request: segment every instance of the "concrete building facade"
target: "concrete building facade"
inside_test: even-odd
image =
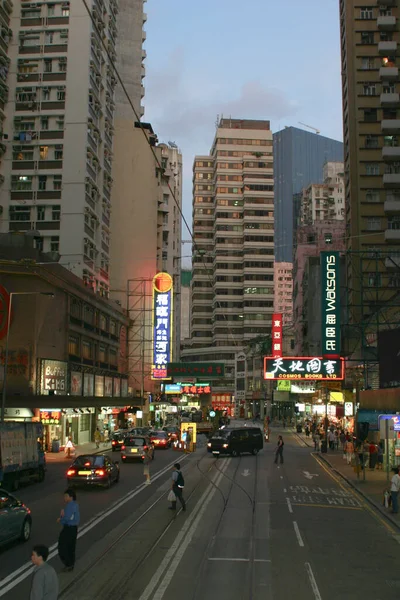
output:
[[[293,263],[285,263],[275,262],[274,269],[274,312],[283,314],[283,326],[290,326],[293,321]]]
[[[243,348],[250,339],[270,333],[274,296],[273,282],[274,276],[274,233],[273,142],[269,122],[237,119],[220,119],[210,155],[195,157],[193,172],[193,274],[191,300],[191,347],[182,351],[183,359],[212,360],[225,362],[226,378],[212,389],[234,393],[235,354]]]
[[[344,170],[344,166],[343,162],[329,162],[324,165],[323,172],[323,184],[312,183],[302,190],[300,209],[299,225],[309,225],[317,221],[330,220],[344,220],[345,216]]]
[[[4,180],[0,192],[0,203],[3,208],[0,224],[0,231],[34,231],[37,248],[61,254],[61,262],[102,295],[107,295],[109,288],[109,259],[112,170],[112,150],[115,78],[111,64],[116,57],[117,21],[118,6],[116,0],[92,0],[89,4],[90,16],[83,3],[56,2],[25,5],[17,2],[11,15],[10,27],[14,33],[8,51],[9,69],[7,82],[10,100],[4,107],[3,135],[8,135],[7,151],[1,165]]]
[[[328,161],[343,161],[343,143],[323,136],[318,133],[313,133],[294,127],[285,127],[284,129],[275,133],[273,137],[274,143],[274,171],[275,193],[275,253],[277,262],[293,262],[293,245],[297,223],[295,199],[298,194],[311,183],[322,183],[323,165]]]

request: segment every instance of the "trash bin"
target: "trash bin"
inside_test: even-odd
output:
[[[53,440],[52,443],[52,453],[59,453],[60,449],[60,441],[58,440]]]
[[[321,453],[327,453],[327,442],[326,440],[322,440],[321,443]]]
[[[296,427],[297,433],[301,433],[302,431],[302,427],[301,425],[297,425]]]

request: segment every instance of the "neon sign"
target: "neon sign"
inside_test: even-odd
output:
[[[173,282],[172,277],[167,273],[157,273],[153,279],[153,350],[152,379],[162,380],[167,378],[167,363],[171,362],[172,358],[172,312]]]

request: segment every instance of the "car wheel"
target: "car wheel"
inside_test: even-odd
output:
[[[238,457],[240,453],[236,450],[232,450],[231,455],[233,457]]]
[[[104,489],[110,489],[112,484],[111,476],[109,476],[106,483],[104,487],[106,488]]]
[[[26,518],[23,523],[21,531],[21,535],[20,537],[23,542],[27,542],[29,540],[31,533],[31,524],[30,519]]]
[[[258,454],[258,450],[257,448],[253,448],[252,451],[252,453],[254,456]]]

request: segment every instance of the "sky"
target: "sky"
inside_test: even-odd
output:
[[[144,47],[147,51],[144,106],[145,110],[144,121],[150,122],[160,141],[174,141],[182,151],[184,167],[183,184],[183,212],[191,228],[192,168],[194,155],[209,153],[215,133],[215,124],[218,116],[270,120],[273,133],[287,126],[303,127],[298,122],[303,122],[320,130],[322,135],[342,141],[339,12],[339,0],[201,0],[147,0],[144,6],[148,16],[145,26],[147,37]],[[190,235],[183,224],[182,240],[189,239]],[[185,255],[190,253],[190,246],[186,245]]]

